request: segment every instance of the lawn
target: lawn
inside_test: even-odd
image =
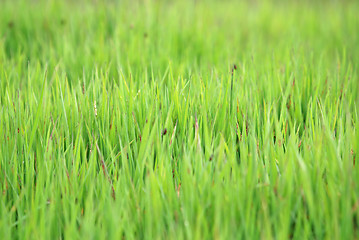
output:
[[[173,0],[96,0],[0,0],[0,239],[359,239],[359,114],[359,1],[297,1]]]

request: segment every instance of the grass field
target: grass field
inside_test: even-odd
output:
[[[233,1],[190,0],[174,1],[154,0],[140,1],[0,0],[0,239],[359,239],[359,124],[358,120],[359,92],[359,1]]]

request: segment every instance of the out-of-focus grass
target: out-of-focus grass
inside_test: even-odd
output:
[[[185,239],[257,239],[284,238],[307,239],[350,239],[359,237],[358,132],[358,104],[359,20],[357,16],[359,5],[354,1],[332,1],[325,4],[294,1],[259,1],[253,2],[213,1],[0,1],[0,239],[60,239],[132,239],[136,238]]]

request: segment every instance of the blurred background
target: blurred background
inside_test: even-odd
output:
[[[324,54],[336,55],[340,58],[345,57],[348,61],[357,62],[359,54],[357,46],[359,39],[358,28],[358,1],[238,1],[226,0],[222,1],[200,0],[163,1],[159,0],[129,1],[56,1],[49,0],[17,1],[1,0],[0,5],[0,65],[15,59],[22,59],[13,65],[47,64],[49,69],[58,68],[66,72],[70,80],[91,72],[94,66],[108,69],[110,74],[115,76],[119,67],[125,72],[151,68],[161,72],[172,62],[174,73],[179,73],[212,69],[224,69],[228,71],[229,64],[247,61],[243,56],[251,56],[255,59],[271,58],[275,61],[280,61],[285,56],[304,53],[312,56],[314,60]]]

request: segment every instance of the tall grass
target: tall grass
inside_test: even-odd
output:
[[[359,237],[359,215],[358,120],[359,4],[354,1],[334,1],[324,4],[292,1],[284,2],[188,1],[17,1],[0,1],[0,239],[9,239],[248,239],[350,239]]]

